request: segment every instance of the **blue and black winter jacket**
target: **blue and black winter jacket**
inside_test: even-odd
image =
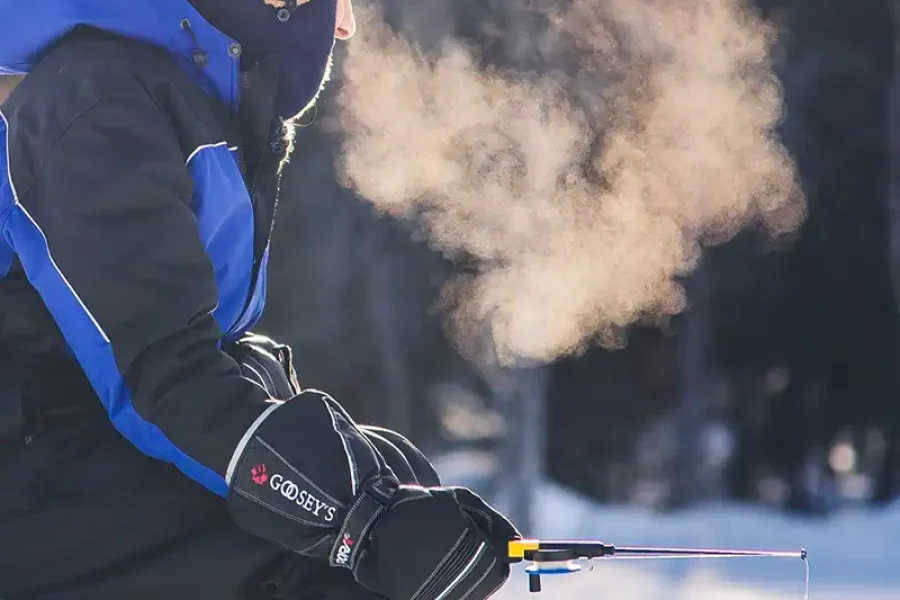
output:
[[[225,471],[240,438],[272,402],[268,391],[241,375],[241,367],[224,349],[256,323],[263,309],[270,235],[278,186],[277,166],[282,157],[278,114],[286,91],[316,94],[333,37],[333,2],[312,2],[297,9],[320,10],[324,54],[311,58],[301,80],[265,48],[246,49],[203,18],[187,0],[0,0],[0,72],[28,74],[0,108],[0,389],[6,376],[62,377],[64,364],[77,365],[117,429],[145,454],[172,463],[212,491],[226,496]],[[256,6],[251,20],[278,25],[276,13],[260,0],[219,0]]]

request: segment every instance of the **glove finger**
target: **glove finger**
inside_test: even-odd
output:
[[[494,556],[484,556],[481,565],[476,565],[473,569],[474,574],[482,573],[462,594],[457,596],[461,600],[486,600],[494,595],[505,583],[508,579],[510,574],[510,567],[505,558]],[[486,564],[486,569],[482,572],[481,567]]]
[[[427,457],[409,439],[397,432],[389,429],[373,426],[364,426],[365,430],[374,432],[392,443],[404,456],[411,467],[419,484],[424,487],[439,487],[441,483],[439,475]]]
[[[384,459],[387,465],[393,472],[393,474],[401,484],[410,485],[420,485],[415,473],[404,454],[393,444],[389,440],[382,437],[379,433],[366,426],[360,427],[366,437],[381,455]]]
[[[448,488],[461,507],[476,523],[485,533],[494,546],[505,554],[510,540],[523,538],[520,533],[511,521],[485,501],[478,495],[469,489],[462,487],[452,487]]]

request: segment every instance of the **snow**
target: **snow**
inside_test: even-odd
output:
[[[592,538],[622,546],[637,545],[782,550],[809,549],[811,600],[900,600],[900,504],[881,510],[847,510],[827,519],[795,519],[766,508],[734,505],[710,505],[665,516],[638,508],[607,507],[595,504],[559,486],[544,483],[536,488],[535,531],[523,532],[529,537],[560,538]],[[804,593],[804,564],[799,558],[749,558],[739,559],[636,561],[595,561],[593,572],[543,578],[543,593],[531,596],[521,564],[516,566],[508,584],[496,594],[495,599],[582,600],[614,597],[623,600],[802,600]]]

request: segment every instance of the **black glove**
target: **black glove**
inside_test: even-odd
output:
[[[462,488],[446,488],[403,485],[380,452],[337,402],[322,392],[307,391],[275,408],[245,435],[230,464],[227,476],[230,486],[229,507],[236,522],[246,530],[303,555],[325,559],[333,566],[348,569],[362,586],[390,600],[485,600],[507,580],[509,569],[506,551],[508,540],[520,537],[512,524],[473,493]]]
[[[292,352],[289,346],[280,344],[269,338],[258,334],[248,333],[236,341],[224,343],[222,349],[240,365],[242,375],[261,386],[273,399],[284,400],[302,392],[293,365]]]
[[[359,425],[359,428],[380,454],[401,484],[414,485],[425,487],[436,487],[442,485],[439,476],[431,463],[418,448],[402,435],[389,429],[368,425]]]
[[[368,547],[355,557],[355,564],[350,565],[358,582],[368,589],[395,600],[484,600],[494,594],[510,576],[507,552],[508,540],[521,537],[512,524],[472,492],[465,490],[465,500],[473,503],[465,507],[457,498],[463,495],[463,489],[443,488],[401,488],[397,491],[395,503],[373,529]],[[469,511],[478,513],[490,524],[490,531],[482,530]]]

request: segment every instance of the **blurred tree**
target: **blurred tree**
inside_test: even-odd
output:
[[[784,251],[760,255],[763,244],[749,236],[714,252],[718,265],[715,281],[716,341],[715,354],[742,389],[737,392],[738,451],[730,478],[734,494],[743,497],[753,494],[754,470],[772,466],[789,483],[789,505],[803,511],[824,509],[822,495],[827,487],[809,481],[828,482],[831,475],[827,460],[829,448],[842,427],[878,427],[889,421],[895,388],[897,315],[890,285],[887,216],[887,115],[893,33],[886,1],[868,0],[851,5],[835,1],[760,0],[759,4],[783,25],[779,70],[785,94],[787,116],[781,129],[782,139],[798,161],[811,213],[792,245]],[[767,397],[764,384],[758,382],[774,369],[784,369],[788,385]],[[825,476],[810,479],[811,471]]]

